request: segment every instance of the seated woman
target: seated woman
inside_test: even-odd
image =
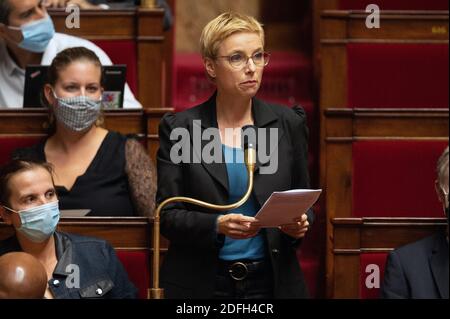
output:
[[[22,159],[31,159],[52,164],[55,172],[54,176],[61,209],[91,209],[90,216],[131,216],[135,215],[148,216],[153,212],[156,187],[154,167],[144,148],[134,139],[128,138],[116,132],[112,132],[100,127],[101,122],[102,82],[102,67],[95,53],[85,48],[76,47],[61,51],[55,58],[49,68],[48,81],[44,88],[43,94],[49,110],[49,137],[31,148],[19,149],[13,154],[13,158]]]
[[[40,261],[44,267],[46,272],[48,285],[45,294],[45,298],[71,299],[88,298],[135,298],[137,290],[128,279],[127,274],[117,257],[113,248],[103,240],[55,231],[59,220],[60,214],[57,197],[53,181],[51,165],[29,161],[14,160],[0,169],[0,215],[6,224],[14,226],[15,235],[5,240],[0,242],[0,256],[8,253],[21,251],[30,254]]]

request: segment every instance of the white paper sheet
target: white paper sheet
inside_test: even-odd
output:
[[[264,204],[256,215],[255,217],[262,228],[263,227],[268,228],[273,227],[277,227],[281,225],[293,223],[305,213],[306,213],[309,208],[312,207],[319,197],[321,193],[321,189],[316,190],[308,189],[294,189],[289,191],[279,192],[273,192],[269,198]]]

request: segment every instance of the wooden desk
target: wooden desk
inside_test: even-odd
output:
[[[413,242],[440,231],[446,230],[447,222],[445,218],[334,218],[332,221],[334,227],[334,231],[332,252],[334,259],[333,276],[331,277],[332,295],[335,298],[360,298],[360,253],[373,253],[388,252],[397,247]]]
[[[97,237],[106,240],[117,250],[148,250],[152,253],[152,246],[153,220],[143,217],[78,217],[80,218],[62,217],[58,225],[59,231],[88,236]],[[12,227],[5,224],[0,217],[0,241],[12,235],[14,231]],[[168,242],[165,238],[161,237],[161,254],[167,252]]]
[[[143,110],[129,110],[125,109],[117,110],[104,110],[105,128],[125,134],[136,134],[145,140],[148,152],[151,158],[156,161],[156,153],[159,146],[158,129],[159,122],[163,114],[174,110],[169,108],[162,108],[156,109],[146,108]],[[46,132],[43,125],[47,119],[47,113],[46,109],[40,108],[14,109],[4,109],[0,108],[0,137],[16,136],[31,137],[36,137],[45,136]]]
[[[40,135],[44,136],[46,132],[43,125],[46,122],[48,114],[45,108],[8,109],[0,109],[0,135]],[[144,110],[128,110],[122,109],[120,110],[108,110],[104,111],[105,123],[105,127],[110,130],[118,131],[124,134],[136,134],[145,136],[145,125]]]

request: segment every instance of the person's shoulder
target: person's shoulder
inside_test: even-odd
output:
[[[416,257],[424,255],[428,255],[433,249],[435,246],[437,241],[441,240],[444,235],[440,233],[435,234],[411,243],[405,245],[397,248],[392,251],[391,254],[395,254],[402,258],[408,258],[412,256]]]
[[[55,33],[54,38],[53,38],[56,42],[56,43],[64,46],[65,45],[70,46],[68,47],[79,46],[88,45],[88,46],[92,45],[96,45],[94,43],[86,39],[85,39],[75,36],[63,33]]]
[[[299,125],[303,125],[306,121],[306,114],[302,106],[298,105],[290,106],[269,102],[259,99],[255,99],[255,101],[258,105],[258,107],[262,107],[266,112],[269,111],[275,113],[276,117],[283,121],[295,126]]]
[[[161,122],[173,128],[178,127],[185,127],[194,120],[199,119],[202,112],[204,112],[205,108],[209,107],[210,100],[200,104],[179,112],[172,112],[166,113],[163,117]]]
[[[68,48],[77,47],[84,47],[93,51],[99,56],[100,60],[104,59],[104,56],[108,55],[98,46],[94,43],[86,39],[79,37],[63,33],[55,33],[55,34],[52,40],[57,52],[56,53]],[[106,63],[102,60],[102,64]]]

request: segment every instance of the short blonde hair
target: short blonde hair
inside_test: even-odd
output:
[[[203,59],[204,58],[216,59],[219,47],[223,40],[235,33],[244,32],[256,33],[261,39],[264,48],[264,31],[261,24],[253,17],[233,12],[228,12],[220,15],[209,22],[203,29],[200,39],[200,48]]]

